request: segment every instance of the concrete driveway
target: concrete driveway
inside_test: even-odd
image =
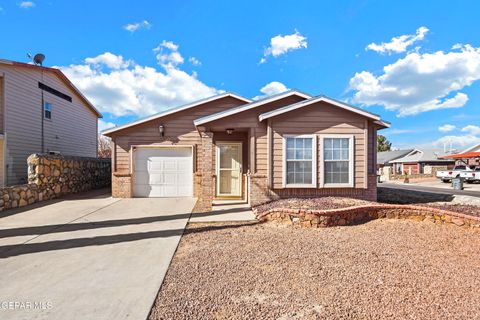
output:
[[[107,194],[101,194],[97,193],[39,205],[27,209],[8,212],[9,216],[0,218],[0,319],[146,319],[151,308],[195,203],[195,199],[113,199]]]

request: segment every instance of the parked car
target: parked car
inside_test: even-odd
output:
[[[441,179],[442,182],[446,183],[450,182],[453,178],[459,178],[462,172],[466,172],[473,171],[473,169],[465,165],[457,165],[451,170],[447,170],[437,171],[437,175],[436,173],[437,178]]]
[[[464,171],[460,173],[460,177],[464,179],[468,183],[473,183],[476,181],[480,181],[480,166],[478,166],[472,171]]]

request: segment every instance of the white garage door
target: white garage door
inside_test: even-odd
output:
[[[139,147],[134,153],[134,196],[139,197],[189,197],[193,195],[193,173],[192,148],[143,148]]]

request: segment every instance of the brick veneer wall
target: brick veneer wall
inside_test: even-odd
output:
[[[117,198],[130,198],[133,196],[132,187],[132,179],[131,174],[127,173],[115,173],[115,171],[112,175],[112,197]]]
[[[263,175],[250,175],[250,205],[255,206],[273,201],[281,198],[300,197],[310,198],[315,197],[336,196],[347,197],[371,201],[377,201],[377,175],[368,175],[368,189],[356,188],[319,188],[315,189],[311,188],[295,188],[277,189],[269,190],[268,187],[267,176]]]
[[[198,200],[194,210],[196,212],[206,212],[212,210],[212,204],[214,196],[214,186],[213,163],[214,150],[213,145],[213,132],[201,132],[201,140],[202,140],[200,153],[201,157],[201,163],[199,167],[201,174],[199,178],[196,178],[196,183],[200,182],[200,185],[196,193]]]

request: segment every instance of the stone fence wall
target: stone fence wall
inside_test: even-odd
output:
[[[410,205],[378,204],[380,205],[370,205],[328,210],[311,210],[280,208],[273,208],[266,212],[259,214],[254,210],[258,220],[263,221],[276,221],[289,224],[295,226],[311,228],[340,226],[356,224],[368,221],[374,219],[388,218],[405,219],[410,219],[418,221],[428,221],[439,224],[451,224],[468,228],[480,231],[480,217],[472,216],[446,210]]]
[[[110,186],[111,182],[111,159],[105,159],[36,154],[32,154],[28,159],[28,184],[5,187],[0,189],[0,211],[12,208],[20,207],[37,202],[57,198],[68,194],[82,192]]]

